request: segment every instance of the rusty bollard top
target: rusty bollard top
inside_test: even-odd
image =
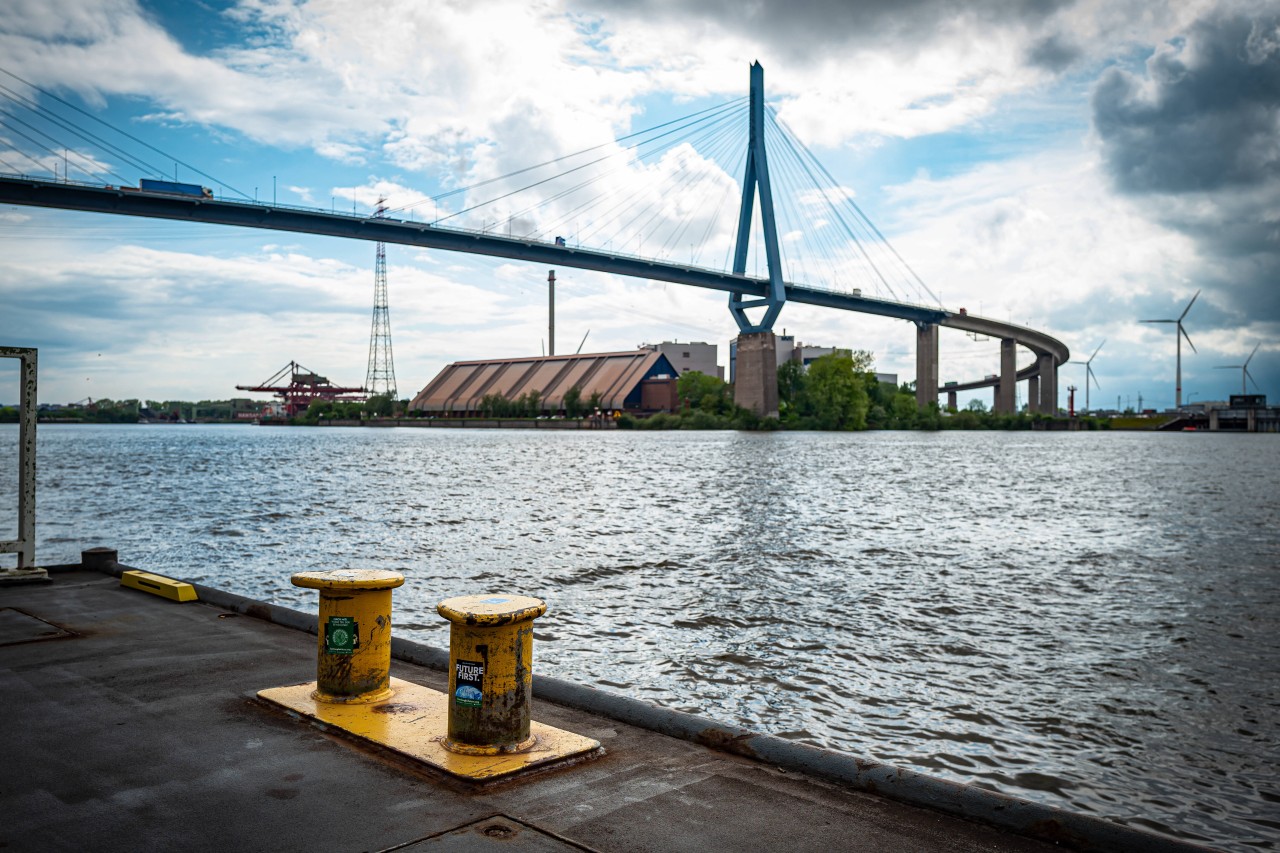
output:
[[[401,573],[388,570],[372,569],[340,569],[336,570],[309,571],[296,573],[291,576],[291,583],[298,587],[318,589],[370,590],[393,589],[402,585],[405,579]]]
[[[454,624],[481,627],[499,627],[537,618],[547,611],[547,604],[539,598],[517,595],[471,595],[452,597],[439,602],[436,609],[440,615]]]

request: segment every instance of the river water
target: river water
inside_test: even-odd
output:
[[[396,569],[408,577],[394,599],[396,632],[444,648],[449,634],[433,605],[451,595],[504,590],[543,597],[551,608],[534,633],[537,671],[741,725],[1234,850],[1280,850],[1280,438],[1273,435],[1090,433],[883,433],[585,432],[130,425],[39,427],[38,555],[41,563],[76,562],[83,547],[114,546],[123,562],[314,612],[314,595],[287,582],[293,571],[351,566]],[[14,528],[16,426],[0,426],[0,531]]]

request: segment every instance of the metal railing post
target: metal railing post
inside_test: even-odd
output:
[[[9,541],[0,541],[0,553],[18,553],[17,569],[0,569],[0,583],[30,580],[48,580],[47,571],[35,566],[36,440],[37,406],[37,352],[36,348],[0,347],[0,357],[20,359],[19,448],[18,539]]]

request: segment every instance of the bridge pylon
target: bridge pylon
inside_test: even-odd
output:
[[[729,310],[740,330],[737,346],[738,357],[734,395],[736,404],[764,417],[778,417],[776,344],[772,328],[786,300],[786,290],[782,271],[765,143],[763,67],[757,61],[750,66],[749,138],[734,259],[733,274],[745,276],[754,207],[758,193],[769,280],[766,296],[748,299],[740,292],[730,292]],[[764,308],[760,321],[754,322],[745,314],[747,308]]]
[[[782,270],[766,153],[764,115],[764,76],[762,66],[757,61],[750,66],[749,138],[733,267],[734,275],[745,275],[754,205],[758,190],[769,281],[768,293],[764,298],[746,299],[740,291],[731,293],[729,303],[731,313],[743,334],[770,332],[786,300],[786,293]],[[765,313],[758,322],[751,322],[744,309],[764,307]]]

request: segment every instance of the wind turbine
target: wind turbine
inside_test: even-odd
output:
[[[1106,342],[1106,338],[1098,346],[1088,360],[1071,362],[1078,364],[1082,364],[1086,366],[1086,403],[1085,412],[1091,411],[1089,400],[1090,380],[1100,388],[1100,383],[1096,380],[1096,376],[1092,370],[1091,363],[1094,359],[1102,347]]]
[[[1184,337],[1194,353],[1197,351],[1182,325],[1182,321],[1186,316],[1201,291],[1197,291],[1178,319],[1165,319],[1145,320],[1139,321],[1145,323],[1171,323],[1176,325],[1176,334],[1175,339],[1177,343],[1176,358],[1176,385],[1175,408],[1180,409],[1182,404],[1181,361],[1181,342]]]
[[[1261,390],[1256,381],[1248,371],[1248,365],[1256,353],[1260,345],[1259,341],[1250,355],[1242,365],[1217,366],[1215,369],[1242,369],[1242,395],[1247,393],[1247,389],[1246,380],[1254,382],[1255,387]]]

